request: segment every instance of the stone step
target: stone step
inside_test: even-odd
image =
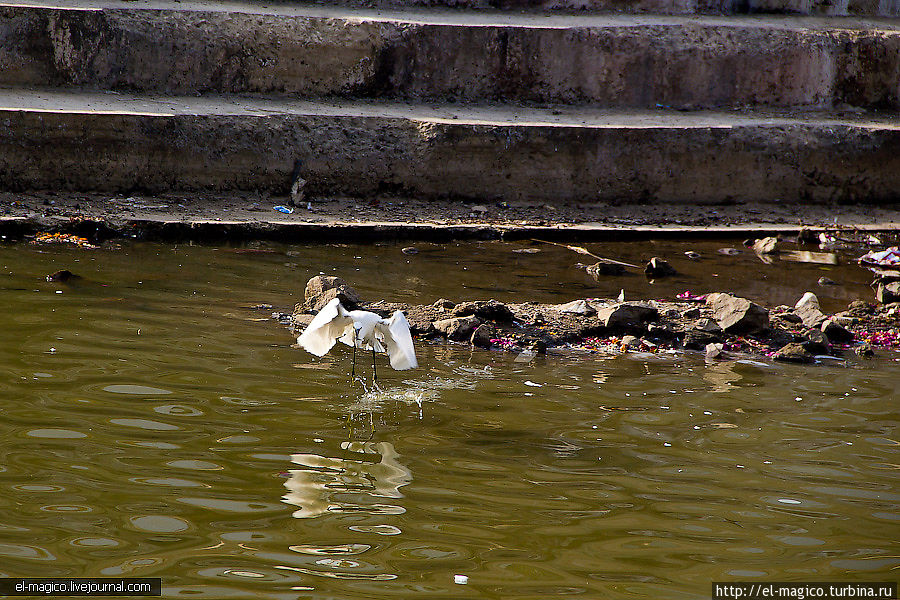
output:
[[[334,96],[393,100],[587,104],[624,108],[828,107],[845,105],[884,110],[900,110],[900,20],[843,18],[750,16],[745,17],[602,15],[538,15],[507,12],[372,10],[284,4],[266,5],[143,0],[139,2],[62,0],[41,7],[8,3],[0,11],[0,86],[81,86],[91,88],[179,94],[280,94],[299,97]]]
[[[541,11],[554,12],[600,12],[640,14],[644,13],[663,14],[750,14],[759,13],[796,15],[863,16],[900,16],[900,1],[896,0],[665,0],[342,0],[329,4],[370,8],[411,8],[432,7],[460,9]]]
[[[405,196],[422,200],[531,201],[562,203],[608,201],[710,202],[779,201],[792,204],[814,202],[897,202],[900,188],[900,123],[894,118],[838,117],[815,113],[603,110],[583,107],[531,108],[508,106],[428,105],[400,103],[242,98],[140,96],[119,93],[0,89],[0,189],[15,191],[50,189],[108,192],[255,191],[280,195],[288,193],[296,170],[307,181],[305,191],[314,196]]]

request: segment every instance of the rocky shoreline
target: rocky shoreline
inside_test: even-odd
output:
[[[708,359],[727,358],[735,354],[769,358],[776,361],[810,364],[849,352],[864,358],[874,357],[879,348],[900,349],[900,297],[884,296],[878,304],[855,299],[845,310],[831,315],[821,312],[816,295],[807,291],[794,306],[765,307],[760,303],[724,292],[694,296],[687,292],[672,300],[624,301],[620,299],[584,298],[557,305],[528,302],[506,304],[493,300],[457,302],[443,298],[426,305],[384,302],[364,302],[353,288],[339,277],[317,276],[308,281],[304,302],[297,304],[286,322],[299,334],[322,306],[337,296],[347,308],[363,308],[385,317],[397,310],[404,310],[416,339],[439,340],[519,353],[536,354],[562,348],[607,352],[689,350],[704,352]]]

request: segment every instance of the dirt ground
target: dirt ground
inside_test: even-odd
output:
[[[273,227],[305,224],[314,226],[387,224],[416,227],[481,226],[490,228],[543,227],[564,229],[568,226],[616,230],[647,229],[689,234],[723,228],[734,233],[763,229],[788,230],[804,225],[815,228],[854,227],[876,230],[900,230],[900,206],[836,205],[801,206],[787,203],[754,203],[721,205],[617,204],[606,203],[563,205],[524,202],[506,203],[429,202],[389,197],[378,197],[367,200],[352,198],[314,198],[291,207],[288,198],[262,195],[234,195],[170,194],[152,197],[61,192],[0,193],[0,217],[8,222],[27,220],[33,229],[65,229],[67,224],[81,220],[100,221],[115,230],[149,224],[164,224],[226,223],[243,224],[251,236],[254,229],[265,230]]]

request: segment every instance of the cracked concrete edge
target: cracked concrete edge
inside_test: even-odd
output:
[[[654,239],[731,239],[750,236],[794,235],[803,227],[815,232],[842,230],[875,233],[900,233],[900,223],[895,222],[833,225],[812,224],[808,225],[760,223],[739,224],[728,226],[690,226],[656,225],[617,226],[597,224],[575,224],[544,226],[486,223],[436,224],[431,223],[378,221],[358,222],[296,222],[189,219],[184,220],[108,218],[104,219],[33,218],[16,216],[1,216],[0,221],[0,241],[19,241],[37,233],[47,231],[76,234],[95,240],[126,238],[163,242],[189,240],[201,242],[263,240],[290,243],[363,243],[413,241],[445,242],[482,240],[513,241],[535,239],[556,242],[590,242],[635,241]]]

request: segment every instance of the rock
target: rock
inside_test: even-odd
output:
[[[713,311],[713,315],[721,328],[728,333],[751,333],[763,331],[769,327],[769,314],[768,310],[744,298],[722,293],[707,294],[706,303]]]
[[[690,250],[684,253],[686,257],[692,260],[701,260],[701,256],[698,252]]]
[[[711,333],[717,334],[722,333],[723,329],[715,320],[711,319],[699,319],[695,324],[694,329]]]
[[[696,330],[691,330],[685,333],[683,341],[683,347],[688,349],[704,351],[706,346],[713,343],[719,343],[723,341],[721,336],[707,332]]]
[[[522,337],[517,340],[519,345],[524,349],[537,354],[546,354],[547,346],[546,342],[538,338]]]
[[[436,331],[433,322],[427,319],[417,318],[409,318],[408,323],[409,321],[410,330],[412,334],[425,337],[429,337],[435,335]]]
[[[853,342],[855,338],[854,334],[839,323],[838,319],[831,318],[824,321],[821,326],[821,331],[833,342],[841,344],[848,344]]]
[[[724,349],[724,345],[721,343],[711,343],[706,345],[705,349],[706,359],[710,360],[721,357],[723,353]]]
[[[796,304],[794,308],[794,313],[798,315],[802,320],[803,324],[807,327],[818,327],[827,318],[825,314],[821,312],[817,297],[811,292],[806,292]]]
[[[305,310],[318,311],[335,297],[339,298],[342,304],[349,310],[356,309],[361,300],[357,292],[340,277],[328,276],[315,276],[308,281],[305,290]],[[294,311],[297,312],[297,306]]]
[[[831,317],[831,320],[840,325],[846,328],[859,324],[860,319],[857,317],[849,315],[847,312],[842,312],[836,314]]]
[[[641,344],[640,343],[640,339],[635,336],[631,335],[626,335],[621,338],[621,346],[623,350],[628,349],[639,349]]]
[[[480,319],[506,323],[512,322],[514,318],[512,313],[508,307],[504,304],[492,299],[488,301],[482,301],[464,302],[456,305],[453,309],[453,314],[458,317],[462,317],[474,315]]]
[[[797,239],[798,243],[805,244],[813,244],[818,242],[818,237],[816,233],[805,227],[803,227],[799,230]]]
[[[828,336],[819,329],[812,328],[808,330],[805,335],[805,340],[800,343],[806,351],[814,355],[830,354],[831,350],[831,344]]]
[[[401,253],[408,255],[413,255],[418,254],[419,250],[415,247],[409,246],[411,247],[405,247],[401,249]]]
[[[890,282],[878,281],[876,285],[876,292],[875,296],[877,301],[882,304],[888,304],[896,302],[900,302],[900,282],[896,281]]]
[[[645,268],[645,273],[648,277],[657,278],[668,276],[673,276],[678,274],[674,268],[670,266],[668,262],[658,257],[652,257]]]
[[[814,356],[804,348],[802,344],[796,343],[788,343],[773,354],[773,359],[777,361],[807,364],[815,362]]]
[[[295,327],[301,328],[305,329],[312,321],[314,319],[314,315],[308,313],[302,312],[295,312],[291,317],[293,323]]]
[[[849,304],[846,312],[852,316],[859,317],[875,314],[875,309],[873,305],[861,300],[854,300]]]
[[[647,330],[647,336],[654,341],[659,342],[670,343],[677,338],[677,334],[671,326],[665,325],[649,324]]]
[[[456,303],[452,301],[447,299],[442,298],[435,302],[432,306],[441,310],[448,309],[453,309],[456,305]]]
[[[854,348],[854,353],[858,356],[865,358],[874,358],[875,353],[871,345],[867,342],[864,342]]]
[[[759,254],[772,254],[778,252],[778,239],[775,237],[766,237],[764,238],[755,240],[752,245],[752,249]]]
[[[803,323],[803,319],[798,315],[791,312],[786,312],[773,315],[772,314],[772,318],[780,320],[788,323],[795,324]]]
[[[643,303],[629,302],[631,303],[620,303],[613,306],[598,310],[597,317],[605,328],[616,331],[643,331],[645,324],[658,319],[658,309]]]
[[[485,348],[489,348],[493,345],[492,340],[497,338],[497,333],[495,328],[489,324],[481,324],[474,329],[470,338],[470,342],[473,346]]]
[[[736,248],[732,248],[721,248],[716,251],[719,253],[728,256],[734,256],[738,255],[742,252]]]
[[[817,284],[821,286],[836,285],[838,284],[833,280],[827,277],[822,276],[824,277],[820,277],[817,281]]]
[[[772,328],[767,333],[767,342],[769,346],[779,348],[789,343],[794,342],[802,343],[805,339],[803,336],[795,334],[791,332],[777,328]]]
[[[602,262],[598,262],[586,268],[586,271],[594,280],[599,282],[602,277],[617,276],[623,275],[625,272],[625,267],[621,265]]]
[[[68,270],[59,270],[45,277],[48,282],[66,282],[72,279],[78,279],[81,277],[77,275]]]
[[[481,324],[481,320],[475,316],[471,315],[464,317],[457,317],[435,321],[433,324],[434,328],[444,334],[450,339],[456,341],[469,341],[477,327]]]
[[[598,312],[583,299],[554,306],[554,309],[561,313],[582,315],[585,316],[590,316],[595,314]]]
[[[696,319],[701,316],[701,312],[699,308],[694,307],[681,312],[680,316],[685,319]]]

